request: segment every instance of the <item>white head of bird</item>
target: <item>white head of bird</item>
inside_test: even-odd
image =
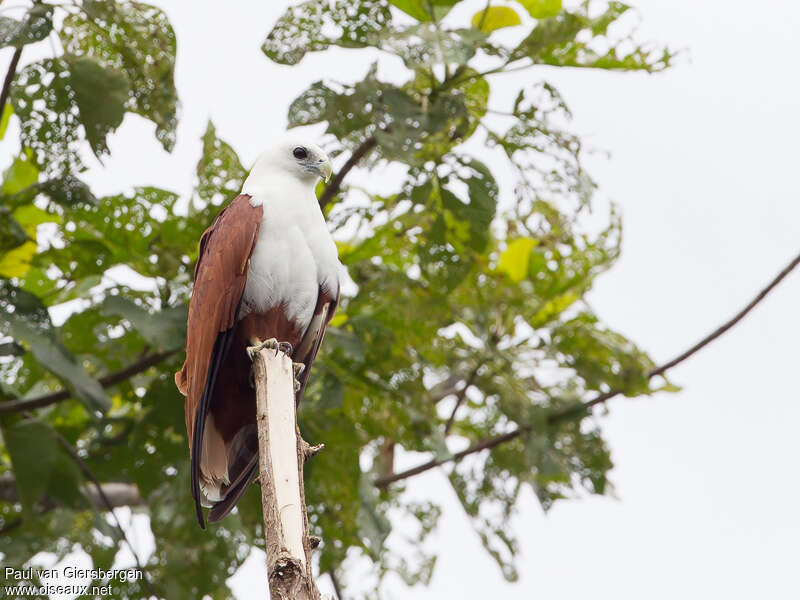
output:
[[[332,172],[331,161],[323,149],[306,138],[295,134],[285,136],[274,143],[259,156],[243,185],[242,192],[254,196],[269,190],[273,190],[281,185],[281,180],[296,182],[313,189],[319,177],[328,182]]]

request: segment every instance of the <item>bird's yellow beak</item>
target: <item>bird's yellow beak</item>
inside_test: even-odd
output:
[[[326,159],[319,167],[319,171],[320,175],[326,183],[328,182],[331,177],[332,173],[332,165],[329,159]]]

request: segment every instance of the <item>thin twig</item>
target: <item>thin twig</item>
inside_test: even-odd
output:
[[[147,574],[143,568],[134,547],[128,538],[125,531],[118,518],[111,503],[106,495],[100,482],[72,446],[60,433],[56,432],[56,436],[61,444],[78,466],[83,474],[95,487],[99,496],[106,508],[111,514],[118,530],[122,538],[128,546],[133,556],[137,567],[143,576],[143,581],[150,595],[155,595],[148,578]]]
[[[784,279],[800,264],[800,255],[798,255],[782,270],[742,309],[731,318],[725,322],[690,348],[667,362],[659,366],[648,373],[648,379],[658,376],[687,359],[721,336],[738,323],[750,312]],[[622,392],[622,390],[612,390],[589,401],[578,407],[568,408],[552,416],[556,421],[579,412],[584,412],[594,406],[603,403]]]
[[[322,209],[329,203],[338,192],[345,177],[357,164],[377,143],[375,136],[370,136],[363,141],[353,152],[349,158],[335,176],[331,182],[325,189],[319,199],[319,204]]]
[[[475,29],[482,30],[485,20],[488,15],[489,9],[491,6],[491,0],[487,0],[486,7],[482,12],[478,23]]]
[[[519,428],[507,433],[480,441],[459,452],[455,453],[446,459],[434,459],[402,472],[396,473],[390,476],[378,478],[373,482],[376,487],[385,487],[397,481],[408,478],[449,462],[456,462],[471,454],[487,449],[489,449],[519,436],[521,432]]]
[[[0,92],[0,115],[3,111],[10,92],[10,87],[16,73],[16,71],[22,52],[22,46],[16,48],[10,62],[8,70],[3,83],[2,92]]]
[[[738,323],[762,301],[768,294],[800,264],[800,255],[797,255],[788,265],[739,312],[697,343],[671,360],[652,370],[647,375],[648,379],[661,375],[671,368],[681,363],[718,338]],[[512,431],[480,441],[445,459],[434,459],[407,470],[384,477],[375,479],[373,483],[377,487],[385,487],[397,481],[411,477],[446,463],[458,461],[471,454],[492,448],[531,431],[531,425],[522,425]],[[602,394],[588,401],[551,414],[547,420],[549,425],[577,415],[586,414],[592,407],[601,404],[622,393],[624,390],[616,389]]]
[[[149,368],[159,364],[179,351],[176,349],[167,351],[151,354],[116,372],[100,377],[97,381],[104,389],[125,381],[133,376],[145,371]],[[65,389],[34,398],[9,401],[0,403],[0,415],[29,410],[51,405],[66,400],[72,396],[72,391]]]
[[[458,393],[455,405],[446,423],[444,431],[445,435],[449,434],[454,422],[456,414],[466,397],[467,390],[474,382],[480,367],[476,367],[471,373],[467,380],[465,385]]]
[[[341,587],[339,583],[338,579],[333,568],[332,568],[327,571],[327,573],[331,581],[334,589],[336,600],[344,600],[341,592]]]

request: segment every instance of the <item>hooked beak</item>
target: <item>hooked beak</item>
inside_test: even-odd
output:
[[[319,165],[318,170],[325,183],[327,183],[331,177],[332,173],[332,165],[329,159],[326,158],[323,162]]]

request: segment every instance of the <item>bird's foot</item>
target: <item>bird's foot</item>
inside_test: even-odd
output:
[[[299,391],[301,384],[298,378],[302,374],[305,369],[305,363],[300,363],[294,362],[293,365],[294,387],[295,392]]]
[[[261,342],[255,343],[253,345],[246,348],[247,354],[252,362],[255,358],[256,354],[264,348],[275,350],[276,356],[279,351],[283,352],[288,355],[291,355],[293,351],[292,345],[288,342],[280,342],[275,338],[271,338]]]

